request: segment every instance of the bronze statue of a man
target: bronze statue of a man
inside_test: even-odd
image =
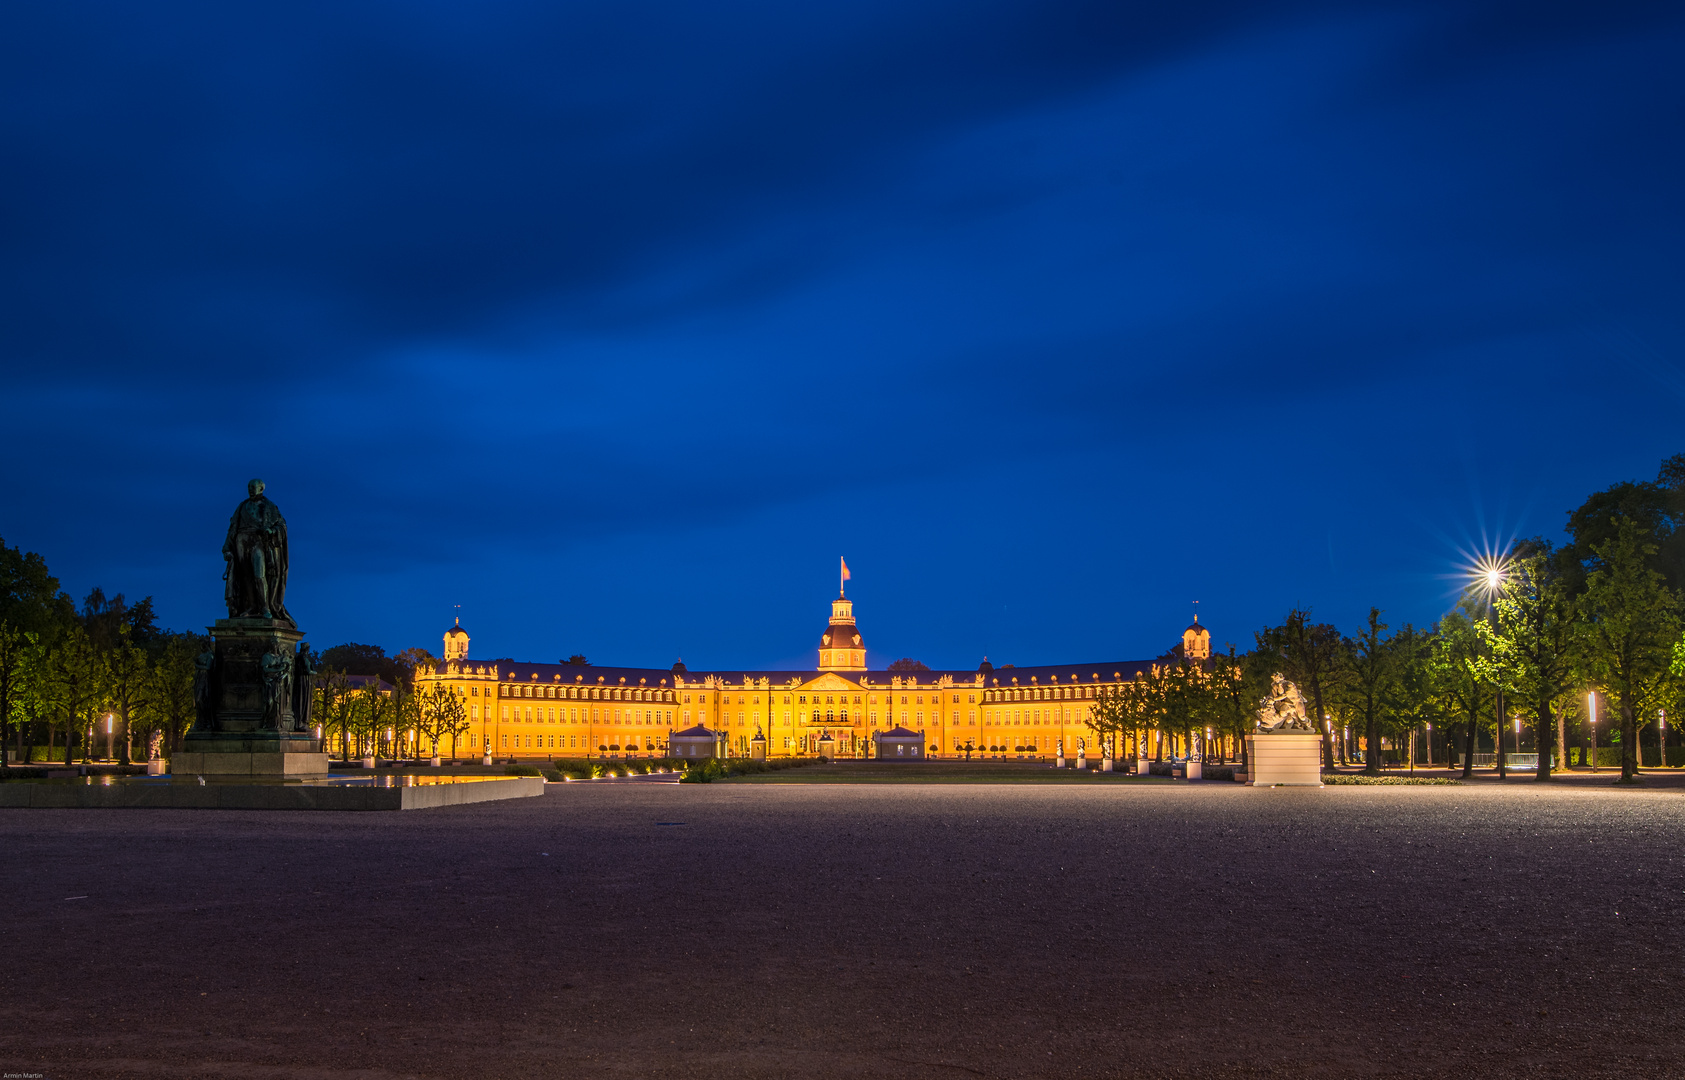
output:
[[[264,618],[293,622],[283,604],[288,566],[288,553],[286,523],[277,506],[263,494],[266,484],[260,479],[252,479],[248,485],[249,497],[238,506],[231,519],[222,552],[225,558],[225,598],[230,618]]]

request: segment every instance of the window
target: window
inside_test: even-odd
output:
[[[509,719],[509,706],[504,706],[501,711],[502,713],[502,719],[507,720]]]
[[[506,733],[503,737],[502,745],[507,748],[508,742],[509,737]]]

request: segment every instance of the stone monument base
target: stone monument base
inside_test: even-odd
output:
[[[1313,731],[1269,732],[1247,736],[1248,776],[1247,785],[1252,786],[1296,786],[1321,787],[1321,736]]]
[[[220,779],[243,777],[258,779],[321,779],[329,775],[329,754],[322,752],[204,752],[183,751],[170,758],[170,775],[179,777],[196,775]]]
[[[189,732],[183,741],[183,749],[170,757],[170,775],[230,779],[238,777],[260,779],[319,779],[328,776],[329,755],[323,751],[320,740],[300,733],[284,735],[276,732],[234,733]]]

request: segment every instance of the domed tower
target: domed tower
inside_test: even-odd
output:
[[[1193,623],[1186,628],[1182,636],[1185,659],[1208,659],[1211,654],[1210,635],[1208,629],[1199,623],[1196,614]]]
[[[833,610],[829,624],[822,636],[819,652],[819,670],[850,671],[866,671],[866,651],[852,612],[852,603],[839,591],[839,597],[831,603]]]
[[[466,632],[460,627],[460,619],[444,634],[444,659],[448,661],[459,660],[467,660],[470,639]]]

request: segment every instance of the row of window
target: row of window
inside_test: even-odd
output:
[[[676,696],[673,691],[630,688],[545,685],[539,684],[500,684],[500,695],[504,697],[526,697],[664,702],[673,702]],[[470,687],[470,696],[477,696],[479,687]]]
[[[1098,687],[1090,686],[1003,689],[985,692],[985,702],[1034,700],[1087,699],[1095,698]]]
[[[500,684],[499,694],[504,697],[584,699],[589,700],[617,700],[677,703],[680,696],[675,691],[622,688],[532,684]],[[795,704],[807,705],[811,695],[813,704],[848,704],[851,698],[849,694],[795,695]],[[736,704],[759,703],[761,696],[738,694]],[[470,686],[466,694],[471,697],[480,696],[480,686]],[[925,704],[925,694],[912,695],[912,704]],[[942,699],[941,693],[930,693],[930,704],[939,704]],[[976,704],[977,694],[965,694],[966,704]],[[732,704],[732,695],[726,694],[719,699],[722,705]],[[870,694],[868,704],[879,704],[879,694]],[[683,704],[691,704],[694,695],[687,693],[683,695]],[[782,704],[792,705],[792,695],[784,693]],[[852,704],[862,705],[862,695],[852,695]],[[884,704],[894,704],[894,695],[884,694]],[[961,694],[951,694],[952,704],[960,704]],[[900,705],[909,705],[909,695],[900,695]],[[697,694],[698,703],[707,704],[706,697]],[[491,696],[491,687],[486,687],[485,694]],[[996,694],[1009,693],[997,690]],[[1071,697],[1068,687],[1066,697]]]
[[[544,723],[593,723],[672,724],[674,710],[652,709],[605,709],[502,706],[500,719],[507,722]],[[1077,710],[1053,709],[1044,709],[1011,710],[1010,720],[1004,711],[992,719],[986,715],[984,726],[1010,726],[1079,722]],[[845,726],[850,724],[850,710],[814,707],[809,714],[809,723]],[[760,723],[760,712],[738,711],[735,718],[736,724]],[[910,719],[922,728],[926,715],[921,709],[910,718],[903,715],[902,722]],[[977,725],[977,710],[967,710],[965,723],[971,727]],[[728,710],[719,714],[720,723],[727,725],[733,724],[733,716]],[[481,720],[479,705],[471,705],[469,717],[471,721]],[[868,722],[875,726],[879,721],[879,712],[873,711],[868,714]],[[957,725],[961,722],[960,710],[953,710],[950,722]],[[783,724],[792,723],[792,711],[786,708],[783,713]],[[691,710],[683,710],[683,722],[688,726],[692,719]],[[932,723],[941,723],[941,713],[931,712]],[[706,722],[706,712],[698,712],[699,721]],[[485,719],[492,719],[491,708],[487,706]]]

